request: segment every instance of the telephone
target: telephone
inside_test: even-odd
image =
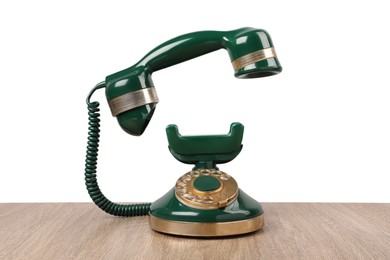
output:
[[[207,237],[235,235],[249,233],[261,229],[264,223],[263,211],[260,204],[241,190],[232,176],[220,170],[216,165],[231,161],[241,152],[244,127],[241,123],[232,123],[228,135],[182,136],[176,125],[169,125],[166,129],[169,146],[169,150],[176,159],[183,163],[194,164],[193,169],[180,177],[170,191],[153,203],[129,204],[125,205],[114,203],[105,197],[98,186],[96,172],[99,141],[99,103],[95,101],[91,102],[91,97],[97,89],[105,88],[106,96],[112,115],[116,117],[121,128],[130,135],[141,136],[150,121],[159,100],[151,76],[153,72],[223,48],[227,50],[237,78],[254,78],[274,75],[281,72],[282,68],[277,58],[270,36],[265,30],[248,27],[230,31],[200,31],[179,36],[160,45],[151,51],[133,66],[107,76],[105,81],[98,84],[92,89],[87,98],[89,121],[89,130],[85,172],[85,181],[88,192],[94,203],[107,213],[117,216],[133,216],[148,215],[150,227],[156,231],[174,235]]]

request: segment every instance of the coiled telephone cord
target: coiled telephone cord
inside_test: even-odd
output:
[[[101,82],[95,86],[90,93],[87,99],[89,122],[88,144],[86,153],[85,170],[85,182],[89,195],[95,204],[104,211],[112,215],[128,217],[135,216],[147,215],[149,211],[151,203],[129,204],[120,204],[114,203],[107,199],[101,191],[98,185],[96,172],[97,166],[97,162],[100,131],[100,125],[99,102],[95,101],[90,103],[90,99],[95,90],[105,87],[105,83]]]

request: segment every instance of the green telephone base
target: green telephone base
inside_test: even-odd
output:
[[[167,134],[170,150],[173,156],[181,162],[195,164],[193,170],[180,177],[176,183],[175,187],[151,205],[149,213],[149,222],[152,229],[160,232],[177,235],[210,237],[236,235],[253,232],[261,229],[264,223],[263,212],[260,204],[240,189],[233,177],[221,171],[216,167],[216,163],[225,163],[235,158],[242,149],[243,125],[239,123],[233,123],[228,135],[200,136],[181,136],[176,125],[167,126]]]
[[[264,223],[263,211],[260,204],[241,190],[239,190],[239,194],[236,200],[225,208],[210,210],[205,210],[189,207],[183,204],[176,198],[174,188],[152,204],[149,213],[149,224],[152,229],[159,232],[176,235],[205,237],[226,236],[244,234],[256,231],[262,228]]]

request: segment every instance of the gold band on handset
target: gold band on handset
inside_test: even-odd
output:
[[[256,62],[270,58],[273,58],[277,56],[274,47],[269,47],[271,48],[268,48],[256,51],[243,56],[236,59],[232,62],[232,65],[235,71],[236,71],[241,68],[255,63]]]
[[[158,103],[159,101],[156,91],[155,87],[150,87],[134,91],[133,91],[117,97],[108,101],[111,110],[112,116],[116,116],[121,113],[132,109],[141,106],[152,103]]]

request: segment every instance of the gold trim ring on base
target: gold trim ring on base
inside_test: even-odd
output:
[[[159,232],[166,233],[174,235],[191,236],[198,237],[210,237],[227,236],[244,234],[256,231],[262,228],[264,224],[264,218],[263,214],[256,217],[238,221],[224,222],[217,222],[213,223],[209,222],[205,223],[201,222],[188,222],[168,220],[156,217],[150,214],[149,215],[149,224],[152,229]]]

